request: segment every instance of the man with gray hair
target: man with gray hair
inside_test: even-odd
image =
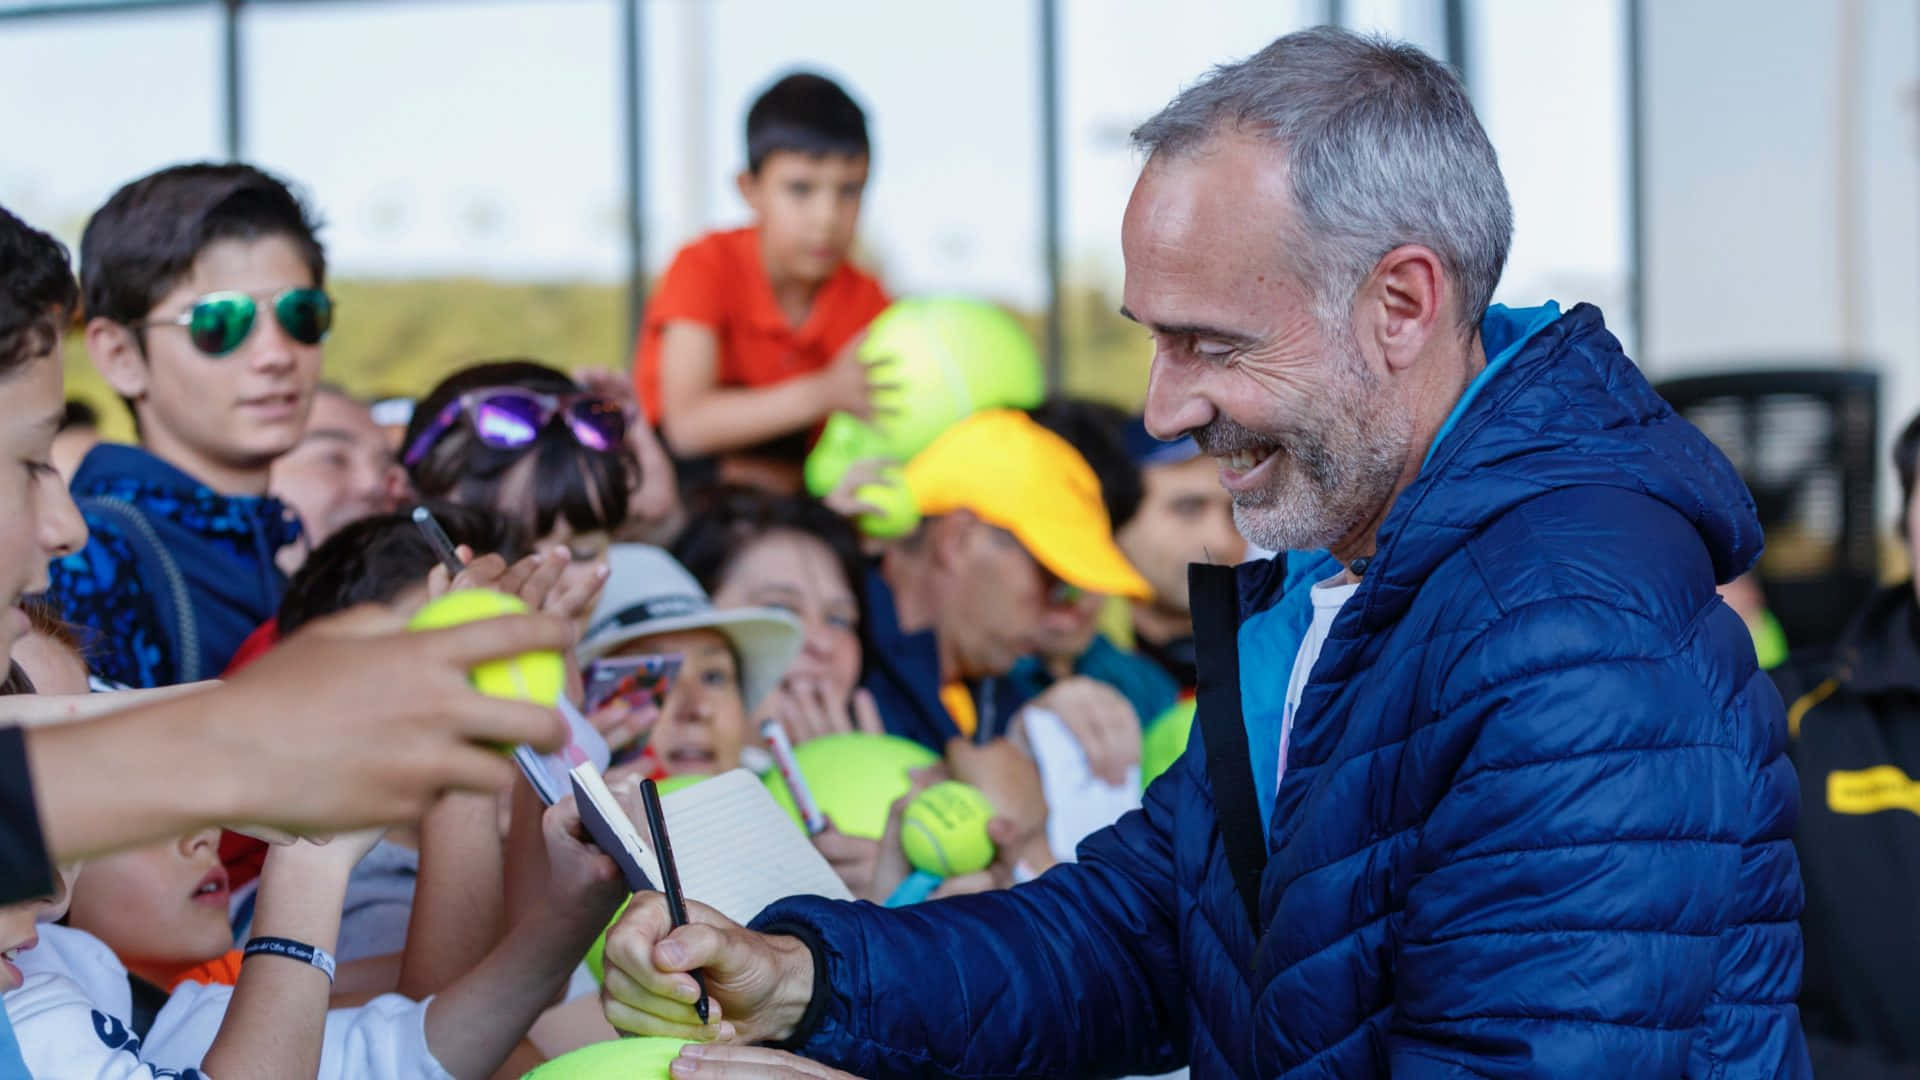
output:
[[[1123,221],[1126,311],[1156,343],[1145,423],[1162,439],[1189,434],[1217,461],[1243,534],[1288,556],[1239,568],[1194,567],[1191,580],[1200,686],[1194,745],[1147,793],[1144,809],[1084,842],[1078,862],[1011,890],[895,912],[811,899],[785,900],[743,930],[708,912],[675,931],[657,899],[638,899],[608,940],[607,1015],[624,1030],[780,1043],[864,1076],[1114,1076],[1189,1065],[1204,1077],[1777,1077],[1809,1074],[1797,1017],[1800,885],[1790,838],[1797,808],[1780,701],[1756,665],[1747,632],[1713,590],[1754,563],[1761,538],[1748,493],[1729,464],[1649,388],[1591,306],[1516,310],[1489,304],[1507,254],[1512,216],[1497,160],[1456,76],[1418,50],[1324,28],[1284,37],[1250,59],[1217,69],[1135,132],[1148,157]],[[716,1046],[674,1075],[831,1075],[755,1047]],[[704,968],[720,1028],[697,1027],[691,971]]]

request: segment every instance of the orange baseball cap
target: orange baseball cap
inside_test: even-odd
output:
[[[1018,410],[992,410],[974,414],[946,430],[908,463],[903,476],[923,515],[931,517],[963,509],[1013,534],[1046,569],[1064,582],[1095,593],[1141,599],[1150,596],[1150,587],[1117,547],[1096,474],[1071,444]]]

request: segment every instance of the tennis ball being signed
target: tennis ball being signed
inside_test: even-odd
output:
[[[996,849],[988,834],[988,824],[993,816],[993,806],[976,787],[957,781],[945,781],[929,787],[910,803],[903,818],[902,845],[909,860],[916,868],[945,878],[982,871],[993,861]]]
[[[662,1037],[641,1037],[612,1040],[587,1045],[552,1060],[525,1074],[522,1080],[668,1080],[671,1065],[689,1041]]]
[[[524,653],[514,657],[483,662],[470,670],[471,683],[482,693],[503,699],[528,701],[551,708],[556,707],[565,686],[565,664],[559,652],[543,651]],[[487,590],[474,589],[451,592],[428,603],[408,623],[411,630],[439,629],[502,616],[528,613],[525,603],[514,597]]]

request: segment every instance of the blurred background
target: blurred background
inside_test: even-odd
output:
[[[1683,405],[1745,468],[1776,528],[1774,577],[1896,572],[1885,446],[1920,401],[1920,3],[1895,0],[978,0],[962,4],[880,0],[0,0],[0,202],[74,244],[90,211],[121,183],[170,162],[239,156],[295,180],[322,215],[341,317],[328,349],[329,376],[364,394],[418,393],[449,369],[481,357],[527,353],[563,366],[627,366],[637,305],[674,250],[705,229],[745,221],[735,188],[746,103],[778,74],[803,66],[840,78],[867,109],[876,149],[859,256],[897,295],[958,292],[993,298],[1019,313],[1047,347],[1058,387],[1131,407],[1140,401],[1149,354],[1145,335],[1114,315],[1122,275],[1118,223],[1137,166],[1126,132],[1211,63],[1248,54],[1283,32],[1326,21],[1416,42],[1462,70],[1507,172],[1518,225],[1501,301],[1593,301],[1655,380],[1688,379]],[[76,348],[68,357],[74,386],[117,425],[124,418]]]

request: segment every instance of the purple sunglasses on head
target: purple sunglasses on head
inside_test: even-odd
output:
[[[618,402],[588,393],[556,395],[513,387],[494,387],[473,390],[460,395],[443,409],[404,452],[403,464],[410,468],[424,459],[436,443],[464,417],[479,442],[493,449],[516,450],[528,447],[555,419],[564,419],[568,430],[581,445],[596,452],[611,452],[625,440],[628,420]]]

